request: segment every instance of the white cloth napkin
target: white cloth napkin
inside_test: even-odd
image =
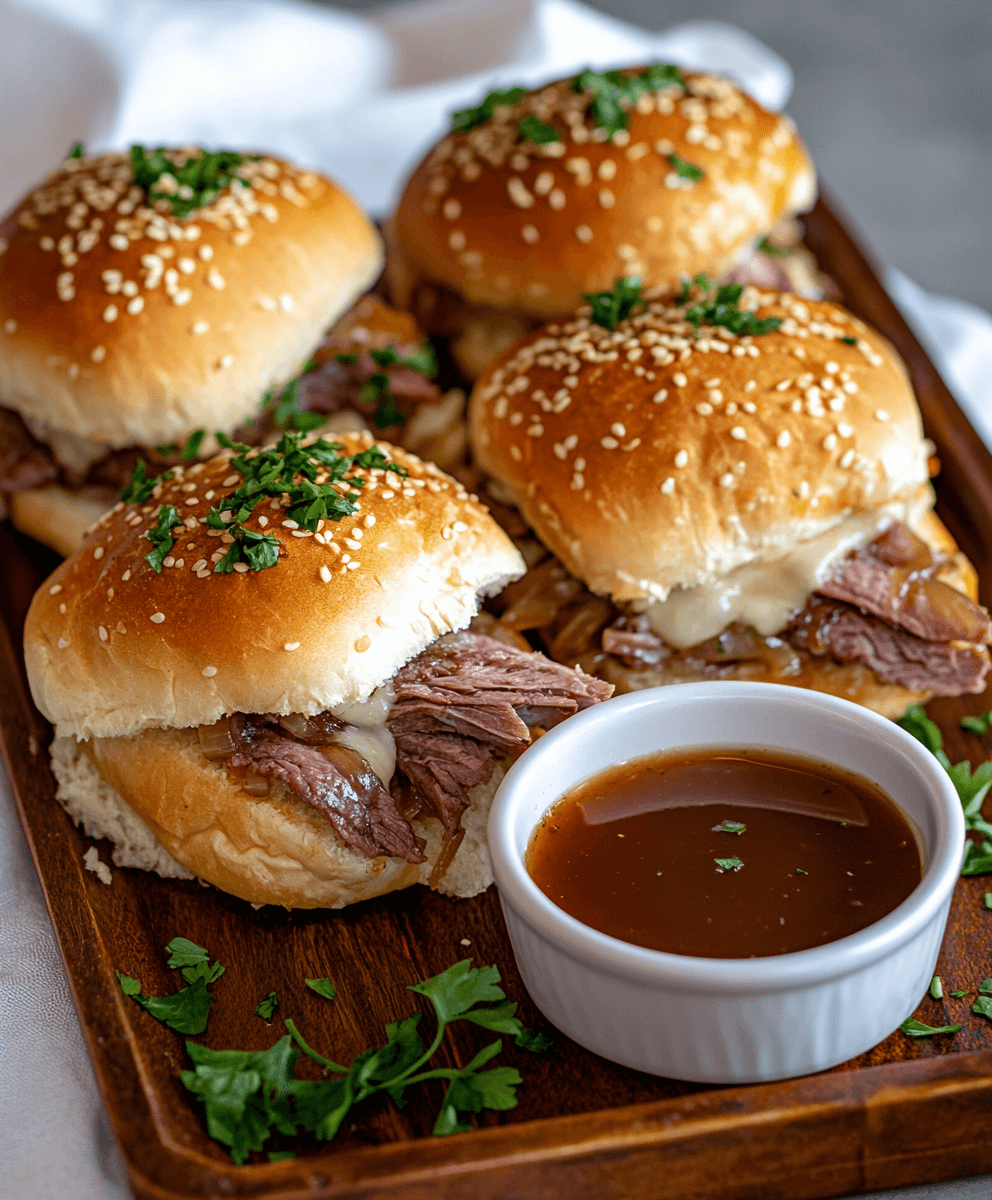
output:
[[[733,75],[767,107],[782,107],[791,92],[792,74],[784,60],[745,32],[717,21],[695,21],[655,34],[622,23],[569,0],[434,0],[391,9],[368,21],[337,11],[275,0],[0,0],[0,211],[6,209],[80,139],[91,149],[142,143],[187,142],[273,150],[330,172],[373,213],[387,213],[408,171],[445,127],[449,114],[498,86],[533,84],[589,66],[603,67],[658,57]],[[6,786],[0,775],[0,1197],[16,1200],[125,1200],[126,1183],[76,1020],[55,939]],[[885,281],[981,435],[992,446],[992,317],[963,302],[930,296],[894,270]],[[992,1184],[986,1180],[899,1192],[900,1200],[987,1200]]]

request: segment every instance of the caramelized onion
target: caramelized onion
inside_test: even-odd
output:
[[[202,752],[208,760],[217,761],[229,758],[235,754],[237,748],[231,730],[231,717],[225,717],[212,725],[200,724],[198,731]]]
[[[337,732],[343,727],[343,723],[330,712],[325,711],[311,717],[298,713],[293,713],[277,717],[279,725],[294,737],[310,745],[319,746],[329,744],[335,740]]]
[[[249,775],[243,781],[241,785],[242,790],[248,794],[255,797],[264,797],[269,795],[270,791],[270,780],[266,777],[255,775]]]
[[[295,737],[303,739],[307,736],[310,723],[308,717],[300,713],[292,713],[279,717],[279,724],[288,732]]]
[[[454,835],[445,831],[441,852],[432,869],[427,883],[430,888],[435,890],[449,868],[465,835],[465,829],[461,826]]]

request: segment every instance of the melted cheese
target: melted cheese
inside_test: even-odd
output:
[[[711,583],[673,590],[666,599],[643,602],[637,607],[647,615],[652,631],[674,649],[685,649],[716,636],[733,622],[741,622],[766,637],[782,630],[840,558],[868,543],[896,519],[912,526],[929,504],[929,495],[913,503],[894,502],[879,509],[849,517],[819,537],[798,545],[776,560],[747,563]]]
[[[395,692],[391,682],[387,682],[364,700],[349,702],[335,707],[331,710],[333,715],[346,722],[346,728],[335,735],[335,741],[362,755],[387,789],[395,770],[395,741],[385,725],[395,699]]]

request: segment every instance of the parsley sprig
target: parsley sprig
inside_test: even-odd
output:
[[[146,192],[150,203],[165,201],[175,216],[182,219],[207,205],[236,180],[244,187],[251,187],[250,182],[238,174],[239,168],[253,159],[232,151],[201,152],[191,155],[181,166],[177,166],[167,155],[163,146],[151,151],[140,145],[132,145],[129,153],[134,183]]]
[[[153,548],[145,557],[156,573],[161,573],[164,560],[170,553],[174,544],[172,529],[181,523],[177,509],[173,506],[161,505],[158,511],[156,525],[145,533],[144,537],[152,543]]]
[[[523,87],[514,87],[503,91],[491,91],[478,106],[454,112],[452,116],[452,131],[457,132],[468,131],[490,120],[498,107],[517,105],[526,93]]]
[[[689,162],[674,152],[667,156],[669,162],[679,179],[695,182],[704,177],[703,169]]]
[[[533,114],[528,114],[522,118],[518,125],[518,130],[522,138],[531,142],[536,145],[542,145],[562,141],[561,136],[556,128],[549,123],[542,120]]]
[[[979,847],[971,840],[967,840],[961,875],[972,876],[992,873],[992,825],[984,819],[981,812],[982,804],[992,784],[992,762],[983,762],[973,771],[967,760],[952,765],[943,747],[940,729],[926,714],[921,705],[912,705],[898,722],[900,726],[919,740],[937,759],[950,777],[963,807],[966,829],[982,835],[984,839]]]
[[[766,334],[776,330],[782,325],[782,319],[777,317],[757,318],[754,313],[740,310],[739,302],[744,290],[743,285],[736,283],[724,284],[716,288],[706,274],[699,274],[692,281],[684,280],[681,291],[676,299],[676,306],[685,306],[684,319],[692,325],[697,333],[702,325],[723,327],[740,336],[754,336]],[[693,284],[703,295],[691,306]]]
[[[642,280],[637,277],[617,278],[613,290],[583,295],[583,299],[589,302],[592,310],[590,316],[592,321],[611,331],[615,330],[619,322],[631,316],[635,309],[643,305],[642,294]]]
[[[311,432],[325,422],[327,416],[318,412],[300,410],[300,396],[303,377],[314,370],[317,364],[315,359],[310,359],[305,364],[300,374],[292,379],[277,393],[273,387],[266,391],[261,402],[261,409],[266,410],[274,405],[273,418],[275,425],[281,429],[292,428],[300,432]]]
[[[134,467],[130,481],[120,492],[120,500],[125,503],[143,504],[148,500],[157,484],[164,481],[172,476],[172,472],[167,472],[163,475],[157,476],[147,476],[145,462],[139,458]]]
[[[320,520],[339,520],[354,513],[364,480],[350,473],[357,468],[381,468],[405,477],[408,471],[388,459],[376,446],[352,455],[340,455],[343,445],[320,438],[304,446],[302,432],[284,432],[275,448],[267,448],[249,457],[250,446],[234,442],[221,432],[215,434],[221,446],[238,451],[229,464],[244,477],[244,482],[218,505],[211,508],[204,522],[210,527],[230,534],[234,539],[224,557],[214,566],[214,572],[229,573],[240,560],[256,571],[276,565],[280,542],[275,536],[245,529],[244,525],[262,499],[288,497],[290,502],[284,513],[304,530],[316,533]],[[353,489],[344,493],[333,485],[343,481]],[[322,470],[328,477],[325,482],[315,482]]]
[[[219,962],[210,962],[208,951],[187,939],[177,936],[166,947],[168,968],[180,970],[187,986],[176,992],[162,997],[142,995],[140,980],[117,971],[117,976],[123,994],[132,998],[155,1018],[180,1034],[202,1034],[206,1028],[213,1000],[206,988],[223,974],[225,969]]]
[[[464,1067],[430,1069],[429,1064],[442,1043],[447,1027],[463,1020],[497,1033],[512,1036],[518,1044],[536,1052],[551,1045],[544,1036],[524,1029],[515,1014],[517,1007],[497,985],[501,979],[496,966],[473,968],[467,959],[438,975],[410,986],[410,990],[430,1000],[438,1026],[428,1047],[424,1047],[419,1028],[423,1016],[419,1012],[385,1026],[386,1044],[360,1053],[351,1064],[340,1064],[319,1054],[308,1045],[292,1020],[285,1021],[288,1032],[267,1051],[212,1050],[188,1040],[186,1046],[194,1068],[181,1073],[182,1084],[204,1104],[209,1134],[229,1148],[233,1161],[244,1164],[252,1151],[261,1151],[274,1132],[290,1137],[304,1130],[323,1142],[332,1140],[353,1108],[377,1093],[387,1094],[400,1108],[406,1104],[408,1088],[430,1080],[442,1080],[448,1084],[432,1131],[438,1136],[469,1130],[465,1115],[488,1109],[502,1112],[517,1106],[516,1089],[523,1081],[515,1067],[483,1068],[503,1050],[501,1037],[486,1046]],[[296,1079],[295,1070],[302,1053],[334,1077],[316,1081]]]
[[[573,81],[573,90],[577,92],[589,92],[593,94],[588,111],[594,123],[607,131],[611,140],[617,132],[628,129],[628,110],[647,91],[658,91],[674,84],[685,89],[686,81],[680,69],[675,65],[656,62],[640,73],[630,74],[620,70],[597,72],[590,69],[582,72]]]

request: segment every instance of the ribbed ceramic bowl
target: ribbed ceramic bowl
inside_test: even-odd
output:
[[[953,787],[933,755],[897,725],[847,701],[803,689],[738,682],[707,682],[646,690],[610,700],[564,722],[524,754],[503,780],[490,813],[489,833],[494,872],[512,945],[525,985],[542,1012],[564,1033],[590,1050],[629,1067],[674,1078],[713,1083],[744,1083],[787,1078],[829,1068],[872,1048],[913,1012],[932,978],[963,851],[963,812]],[[587,927],[551,902],[529,877],[523,860],[533,829],[551,804],[583,780],[620,762],[660,752],[709,745],[763,747],[838,765],[875,781],[902,808],[920,838],[925,867],[922,883],[892,913],[858,933],[810,950],[763,958],[730,960],[673,955],[629,944]]]

